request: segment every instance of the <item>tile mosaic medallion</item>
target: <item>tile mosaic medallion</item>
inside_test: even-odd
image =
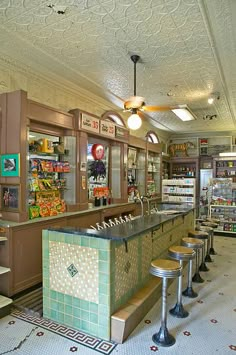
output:
[[[98,303],[99,299],[99,290],[98,286],[99,282],[98,277],[99,273],[98,272],[99,265],[98,258],[98,250],[92,248],[60,242],[49,241],[49,250],[50,256],[49,260],[50,278],[50,289],[61,293],[77,297],[83,300]]]

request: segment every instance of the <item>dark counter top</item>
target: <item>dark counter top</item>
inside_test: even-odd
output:
[[[71,234],[88,236],[105,239],[118,240],[127,241],[128,239],[149,231],[159,229],[162,224],[168,221],[173,220],[180,215],[185,215],[189,213],[193,208],[188,206],[168,204],[168,208],[165,203],[161,205],[157,206],[159,211],[172,211],[171,214],[156,214],[135,217],[135,219],[129,222],[127,222],[108,228],[98,231],[91,229],[87,229],[74,227],[52,228],[48,229],[51,231],[54,231]]]

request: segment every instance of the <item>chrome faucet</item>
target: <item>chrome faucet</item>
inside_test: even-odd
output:
[[[142,201],[146,200],[147,202],[148,207],[147,214],[150,215],[150,201],[148,197],[147,196],[143,196],[141,197]]]
[[[141,205],[141,216],[145,215],[144,214],[143,206],[143,202],[142,197],[136,196],[134,198],[134,202],[137,203],[135,202],[140,201]]]

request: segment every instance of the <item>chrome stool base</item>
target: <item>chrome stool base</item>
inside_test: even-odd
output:
[[[217,255],[217,254],[213,247],[211,247],[209,251],[209,254],[212,255]]]
[[[198,297],[198,295],[193,289],[193,288],[188,286],[182,293],[182,295],[183,295],[190,298],[194,298]]]
[[[205,262],[213,262],[212,258],[211,258],[210,254],[207,254],[205,257]]]
[[[202,262],[200,266],[199,265],[199,270],[205,272],[209,271],[209,269],[206,265],[205,262]]]
[[[188,317],[189,313],[185,310],[181,302],[181,304],[176,303],[175,307],[170,310],[169,311],[170,314],[178,318],[184,318]]]
[[[204,282],[204,278],[203,280],[202,278],[199,273],[200,272],[196,272],[192,278],[192,281],[198,283],[203,283]]]
[[[160,346],[167,347],[174,345],[176,341],[174,337],[170,334],[166,326],[161,326],[161,327],[158,333],[154,334],[152,337],[153,342]]]
[[[156,344],[160,346],[167,347],[172,346],[175,342],[175,338],[168,332],[167,325],[167,294],[168,278],[174,278],[179,277],[182,273],[182,266],[178,262],[164,259],[155,259],[151,263],[150,273],[155,276],[162,278],[162,301],[161,322],[161,326],[158,333],[153,334],[152,339]]]
[[[213,230],[211,234],[210,240],[210,244],[209,253],[211,255],[216,255],[217,253],[215,251],[213,246],[214,242],[214,228],[217,228],[219,223],[220,223],[220,220],[208,218],[207,221],[202,222],[203,227],[204,226],[208,226],[212,228],[213,228]]]
[[[168,250],[169,256],[174,259],[179,261],[180,264],[183,269],[183,261],[188,261],[188,265],[190,265],[190,263],[192,268],[192,262],[192,261],[195,256],[195,251],[191,248],[186,247],[182,246],[171,246]],[[177,300],[176,305],[168,312],[173,316],[174,316],[178,318],[186,318],[189,314],[184,308],[184,307],[182,303],[182,274],[181,274],[178,279],[177,292]]]

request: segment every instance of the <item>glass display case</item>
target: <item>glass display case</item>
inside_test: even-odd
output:
[[[161,159],[159,154],[152,152],[148,151],[147,166],[147,195],[154,197],[161,194]]]
[[[214,178],[210,180],[210,188],[211,186],[210,192],[211,196],[210,197],[211,201],[209,213],[210,217],[215,218],[220,220],[220,224],[216,230],[216,232],[221,232],[219,231],[234,233],[236,232],[236,191],[232,182],[232,178]]]
[[[170,161],[168,156],[168,159],[166,155],[162,153],[162,170],[161,168],[162,174],[162,180],[165,179],[169,179],[170,175]]]
[[[97,143],[91,139],[89,139],[87,147],[87,161],[88,183],[88,195],[89,201],[93,202],[96,207],[102,205],[106,205],[109,201],[108,202],[110,190],[109,189],[109,147],[103,143]]]
[[[55,216],[60,213],[65,212],[66,208],[66,203],[70,204],[75,203],[75,163],[75,142],[74,137],[57,137],[35,132],[29,132],[28,145],[29,143],[28,162],[28,199],[29,219],[40,217]]]
[[[145,150],[138,148],[129,147],[128,150],[128,200],[132,202],[135,194],[135,190],[138,190],[140,195],[145,195],[145,184],[146,178],[145,180],[146,158],[146,154]]]

